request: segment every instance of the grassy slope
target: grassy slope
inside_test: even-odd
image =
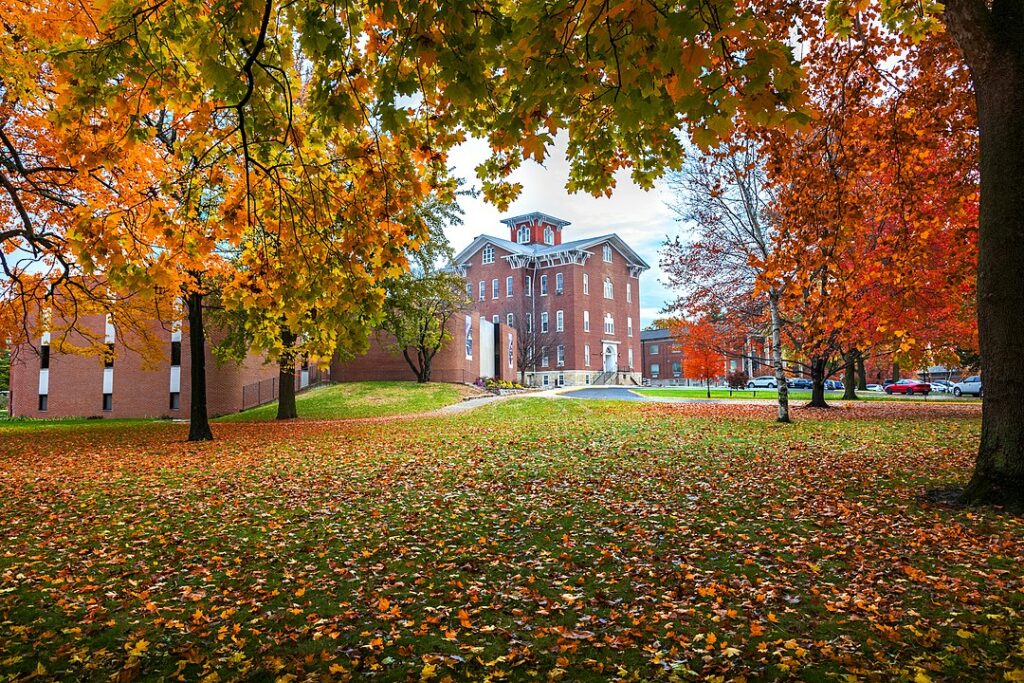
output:
[[[373,417],[428,412],[459,401],[462,395],[459,386],[440,383],[418,384],[414,382],[353,382],[332,385],[308,391],[299,395],[296,400],[299,417],[309,419],[339,419]],[[246,421],[275,419],[278,404],[274,402],[239,413],[221,417],[219,421]]]
[[[798,410],[795,425],[772,425],[770,406],[655,405],[525,398],[494,404],[463,416],[387,423],[221,424],[213,444],[183,444],[184,425],[56,433],[49,441],[29,432],[0,441],[0,539],[0,676],[44,670],[54,678],[167,677],[271,680],[286,673],[304,679],[373,677],[383,680],[483,679],[644,680],[748,679],[863,680],[1001,680],[1024,665],[1019,614],[1024,607],[1024,521],[989,510],[965,511],[919,503],[914,496],[927,487],[966,479],[981,425],[974,407],[888,405],[829,411],[818,419]]]

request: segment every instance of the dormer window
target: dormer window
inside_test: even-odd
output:
[[[544,243],[548,245],[554,245],[554,230],[551,226],[546,226],[544,232]]]
[[[518,243],[524,244],[530,242],[530,230],[529,225],[523,223],[518,229],[517,239]]]
[[[495,250],[493,246],[488,245],[483,248],[482,254],[482,264],[490,264],[494,263],[495,259]]]

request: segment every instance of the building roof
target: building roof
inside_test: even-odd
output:
[[[529,258],[540,258],[565,252],[580,251],[591,255],[590,248],[608,241],[631,264],[646,270],[650,268],[649,264],[631,248],[615,233],[566,242],[556,245],[534,244],[518,244],[508,240],[489,235],[479,235],[465,248],[456,255],[454,262],[459,266],[465,266],[470,258],[480,249],[488,243],[501,248],[513,255],[523,256]]]
[[[641,330],[640,335],[641,341],[651,341],[671,339],[673,338],[671,330],[666,328],[656,328],[658,329]]]
[[[507,218],[501,220],[502,223],[510,227],[523,221],[533,219],[539,219],[544,222],[554,225],[560,228],[572,224],[568,221],[557,218],[541,212],[532,212]]]

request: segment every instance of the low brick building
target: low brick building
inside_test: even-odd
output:
[[[684,378],[683,369],[683,351],[668,329],[641,330],[640,337],[641,345],[642,371],[644,380],[652,384],[680,385],[690,383]]]

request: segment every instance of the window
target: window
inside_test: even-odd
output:
[[[606,277],[604,280],[604,298],[609,299],[613,299],[613,285],[611,279]]]
[[[564,386],[565,382],[564,377],[564,373],[559,373],[557,377],[557,385],[560,386]]]
[[[541,327],[540,331],[543,333],[547,333],[549,330],[549,316],[547,312],[542,312],[540,320]]]
[[[533,291],[532,280],[532,276],[526,276],[525,285],[525,293],[527,297],[532,297]]]
[[[554,230],[550,226],[546,226],[544,232],[544,243],[548,245],[554,245]]]
[[[627,352],[628,366],[631,371],[633,367],[633,349],[629,348]]]
[[[542,385],[545,387],[549,386],[549,376],[545,373],[542,377]]]
[[[482,255],[482,265],[490,264],[494,263],[495,259],[495,251],[493,246],[489,245],[484,247]]]
[[[41,412],[46,412],[48,409],[48,394],[39,394],[38,399],[38,410]]]
[[[608,263],[612,262],[612,247],[608,244],[603,245],[603,261]]]
[[[549,367],[549,359],[548,350],[546,346],[542,347],[541,358],[541,363],[542,367]]]
[[[560,272],[555,275],[556,281],[555,288],[556,294],[562,294],[564,290],[564,280],[563,273]]]
[[[590,348],[589,344],[584,344],[584,365],[588,367],[590,366]]]
[[[627,336],[632,338],[633,334],[633,329],[632,318],[628,316],[627,321]]]
[[[532,317],[532,313],[525,313],[525,331],[528,333],[532,333],[533,329]]]
[[[547,275],[542,275],[540,279],[540,295],[545,297],[548,293],[548,280]]]
[[[509,327],[513,327],[514,325],[514,314],[510,312],[507,316],[506,320]]]
[[[104,393],[102,399],[102,410],[108,412],[112,410],[112,393]]]
[[[631,303],[632,299],[631,293],[632,291],[631,283],[627,283],[626,288],[626,299],[627,303]]]
[[[657,344],[651,344],[649,348],[650,348],[650,355],[658,355],[659,353],[659,345]]]
[[[472,326],[473,318],[467,315],[465,318],[465,336],[466,340],[465,345],[465,351],[466,359],[473,359],[473,336]]]
[[[492,317],[492,323],[495,324],[499,324],[500,318],[500,316],[496,314],[495,313]]]
[[[483,301],[486,297],[486,284],[482,279],[479,283],[479,300]]]
[[[564,332],[564,315],[562,310],[558,310],[556,313],[556,332]]]
[[[657,363],[652,363],[650,366],[650,375],[652,379],[659,377],[660,369],[660,365]]]
[[[680,361],[673,361],[671,364],[672,373],[674,377],[681,377],[681,365]]]
[[[40,369],[48,369],[50,361],[50,346],[47,344],[40,346]]]
[[[584,332],[590,332],[590,320],[589,311],[584,310],[583,315],[583,326]]]
[[[590,383],[590,376],[591,375],[587,374],[585,376],[585,384],[589,385]]]
[[[506,297],[513,297],[513,276],[506,276]]]
[[[585,273],[583,275],[583,295],[589,295],[589,275]]]
[[[525,224],[518,227],[517,240],[520,243],[526,243],[530,242],[531,237],[530,233],[530,229],[528,225]]]
[[[467,298],[472,299],[473,293],[472,283],[467,282],[466,287]]]
[[[610,314],[606,314],[604,320],[604,330],[606,334],[614,334],[614,320]]]
[[[558,345],[556,351],[556,362],[558,367],[563,367],[565,364],[565,349],[564,345]]]
[[[181,341],[171,341],[171,366],[181,366]]]
[[[170,392],[169,399],[169,410],[180,410],[180,392]]]
[[[114,343],[106,343],[106,350],[104,354],[104,368],[112,368],[114,364]]]
[[[499,296],[499,280],[495,277],[492,281],[492,299],[497,299]]]

